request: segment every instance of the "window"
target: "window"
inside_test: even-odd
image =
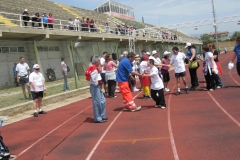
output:
[[[43,50],[42,46],[38,46],[37,49],[39,52],[42,52]]]
[[[55,51],[55,47],[54,46],[50,46],[52,47],[49,47],[49,51]]]
[[[25,48],[23,47],[18,47],[18,52],[25,52]]]
[[[43,51],[48,51],[48,46],[43,46]]]
[[[60,50],[59,46],[55,46],[55,51],[60,51]]]
[[[10,47],[10,52],[17,52],[17,47]]]
[[[9,53],[9,47],[2,47],[2,53]]]

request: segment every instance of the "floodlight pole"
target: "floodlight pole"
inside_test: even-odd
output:
[[[214,0],[212,0],[213,16],[214,20],[215,36],[216,44],[216,49],[220,49],[218,47],[218,40],[217,29],[216,16],[214,5]]]

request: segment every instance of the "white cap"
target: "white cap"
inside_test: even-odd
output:
[[[122,54],[124,55],[122,56],[127,56],[128,54],[127,50],[126,52],[125,50]]]
[[[39,69],[41,67],[37,64],[34,64],[33,68],[35,69]]]
[[[172,52],[165,51],[163,54],[163,56],[165,56],[171,53]]]
[[[185,47],[186,48],[190,46],[192,46],[192,44],[188,42],[188,44],[187,42]]]
[[[148,52],[146,52],[146,55],[150,55],[150,53]]]
[[[235,64],[230,62],[228,65],[228,67],[230,70],[233,69],[234,65]]]
[[[28,11],[26,8],[24,11]]]
[[[155,50],[153,50],[152,53],[152,55],[159,53]]]
[[[139,57],[138,53],[136,56],[135,54],[135,57]]]

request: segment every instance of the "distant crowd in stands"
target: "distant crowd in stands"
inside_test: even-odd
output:
[[[85,17],[82,17],[79,21],[79,19],[77,16],[74,21],[70,18],[68,22],[69,26],[68,27],[69,30],[82,31],[89,31],[90,29],[90,32],[97,32],[96,23],[96,19],[95,22],[92,18],[91,20],[88,18],[87,17],[85,21]]]
[[[42,27],[42,23],[44,28],[48,28],[53,29],[53,24],[54,18],[52,14],[53,13],[49,13],[47,16],[46,12],[42,12],[44,13],[40,16],[39,12],[35,13],[35,15],[31,16],[29,15],[31,14],[29,14],[27,9],[25,9],[22,15],[22,19],[24,23],[24,27],[25,26],[27,27],[29,22],[32,22],[32,27],[35,27],[35,24],[37,24],[37,27]]]

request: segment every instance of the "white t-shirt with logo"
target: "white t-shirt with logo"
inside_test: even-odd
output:
[[[102,66],[103,65],[105,64],[105,58],[101,57],[103,58],[100,58],[100,62]],[[106,71],[105,72],[104,67],[102,67],[101,73],[105,73]]]
[[[27,63],[22,63],[24,64],[18,63],[16,67],[16,71],[17,71],[19,76],[26,76],[27,79],[28,76],[28,70],[30,70],[30,69]]]
[[[63,60],[61,63],[61,66],[64,66],[64,71],[67,72],[67,66],[65,62]]]
[[[177,55],[173,54],[171,57],[170,62],[170,64],[174,64],[174,69],[175,73],[179,73],[184,72],[186,71],[185,66],[184,59],[185,61],[186,55],[184,53],[180,52],[179,51]]]
[[[34,91],[34,88],[33,88],[31,83],[34,83],[36,88],[38,91],[42,91],[44,90],[43,85],[44,78],[42,74],[40,72],[36,73],[37,72],[32,72],[29,77],[30,87],[30,91]]]
[[[148,70],[149,68],[147,62],[148,61],[142,61],[140,64],[140,73],[143,74],[145,70]]]
[[[149,73],[150,75],[154,74],[153,75],[151,78],[151,89],[155,90],[159,90],[164,88],[164,86],[162,80],[159,76],[159,72],[157,68],[158,67],[152,66],[154,67],[150,68]]]

